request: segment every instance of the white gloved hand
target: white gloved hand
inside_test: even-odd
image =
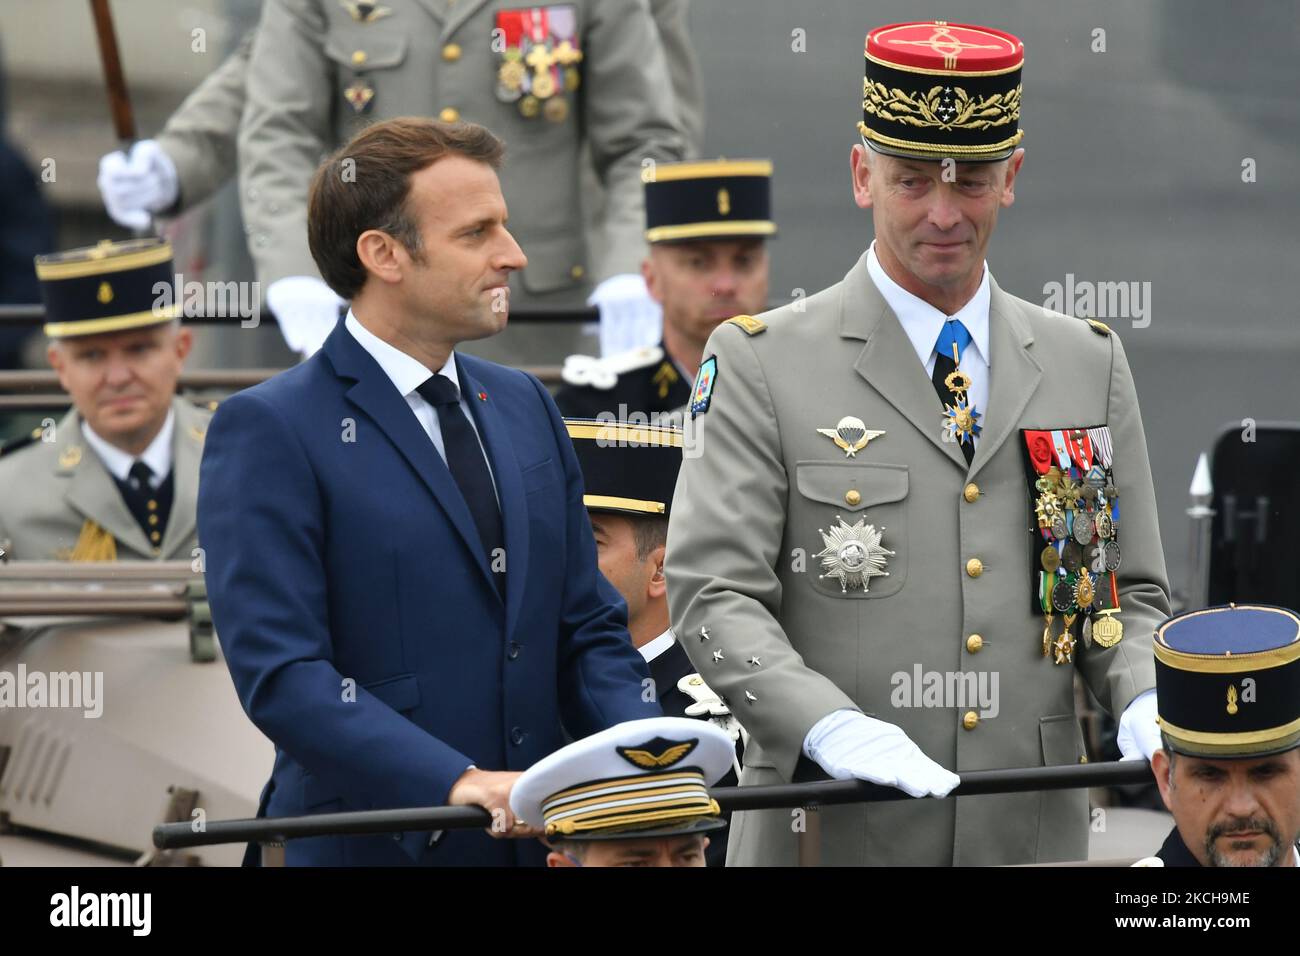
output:
[[[640,274],[627,273],[612,276],[598,284],[586,303],[600,311],[599,339],[601,356],[608,356],[647,346],[658,346],[662,336],[662,308],[650,296],[643,278]]]
[[[1150,761],[1155,751],[1163,747],[1157,720],[1158,710],[1155,690],[1148,690],[1133,700],[1120,717],[1117,733],[1117,744],[1121,752],[1121,760],[1136,760],[1143,759]]]
[[[309,357],[320,348],[339,320],[339,309],[345,302],[320,279],[313,276],[292,276],[275,281],[267,288],[266,297],[267,305],[275,316],[283,336],[289,348],[302,354],[304,358]]]
[[[146,139],[135,142],[129,155],[120,150],[101,156],[97,182],[106,210],[111,218],[121,226],[137,230],[147,229],[152,214],[164,211],[174,204],[179,194],[178,174],[174,162],[155,140]]]
[[[854,711],[845,710],[829,715],[817,724],[809,734],[805,749],[809,756],[836,780],[859,779],[900,789],[914,797],[945,796],[960,783],[960,777],[931,760],[899,727]],[[825,732],[818,732],[824,721],[829,725]]]

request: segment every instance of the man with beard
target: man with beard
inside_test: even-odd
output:
[[[1138,866],[1295,867],[1300,864],[1300,630],[1300,616],[1278,607],[1233,605],[1188,612],[1164,622],[1155,636],[1157,693],[1163,748],[1153,755],[1152,766],[1163,800],[1177,823],[1155,857],[1140,861]]]

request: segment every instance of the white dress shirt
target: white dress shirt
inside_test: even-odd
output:
[[[417,390],[433,373],[416,359],[380,338],[363,326],[350,309],[345,320],[346,328],[356,340],[374,359],[409,405],[417,420],[432,442],[442,460],[446,463],[446,453],[436,408],[424,399]],[[460,408],[476,434],[496,490],[492,464],[459,381],[454,350],[437,374],[444,376],[455,384],[460,392]]]
[[[174,409],[170,409],[162,427],[141,456],[134,456],[113,445],[93,431],[87,422],[82,418],[81,427],[83,437],[96,453],[108,471],[120,481],[127,481],[131,467],[138,460],[143,461],[151,470],[150,486],[155,489],[165,480],[172,468],[173,457],[172,444],[175,422]]]
[[[971,342],[961,356],[960,368],[972,378],[967,396],[974,409],[981,413],[980,425],[986,427],[990,377],[989,315],[990,299],[990,281],[987,266],[983,268],[982,280],[973,297],[954,315],[949,316],[903,288],[887,275],[877,258],[874,240],[867,253],[867,266],[870,276],[889,306],[898,318],[929,378],[933,376],[936,356],[935,345],[944,324],[949,319],[959,319],[971,335]],[[936,405],[935,428],[941,428],[942,405]]]
[[[663,633],[637,649],[647,663],[651,662],[664,653],[675,643],[675,634],[670,628]]]

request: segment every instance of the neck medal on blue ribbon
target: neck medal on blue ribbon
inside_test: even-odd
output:
[[[973,383],[969,375],[958,367],[945,378],[945,386],[956,395],[954,404],[945,403],[943,415],[943,427],[950,440],[963,444],[974,440],[983,430],[978,420],[983,416],[970,404],[966,394]],[[960,357],[955,343],[953,347],[954,364],[959,366]]]

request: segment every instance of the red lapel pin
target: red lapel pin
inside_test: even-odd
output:
[[[485,391],[478,392],[478,397],[480,401],[486,402],[488,397]]]

